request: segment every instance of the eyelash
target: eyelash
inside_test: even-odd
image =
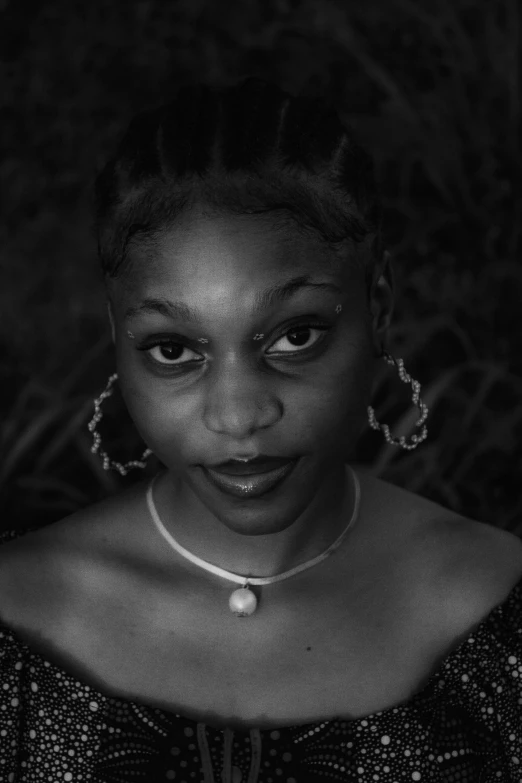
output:
[[[290,356],[306,355],[315,349],[317,345],[323,342],[323,338],[333,327],[322,322],[308,323],[300,323],[292,326],[288,329],[275,340],[276,344],[281,339],[289,334],[289,333],[306,329],[314,329],[325,333],[313,345],[301,350],[290,352],[281,352]],[[177,345],[193,350],[180,340],[174,340],[170,338],[155,338],[137,346],[137,350],[142,351],[149,351],[156,347],[166,345]],[[150,358],[158,367],[173,369],[196,363],[202,363],[197,360],[192,360],[174,363],[160,362],[150,356]]]

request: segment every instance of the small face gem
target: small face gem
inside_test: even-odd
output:
[[[342,305],[338,304],[335,309],[336,311],[336,313],[340,313],[342,310]]]
[[[127,335],[128,335],[130,339],[135,339],[135,337],[133,333],[129,331],[127,331]]]
[[[259,334],[259,333],[255,335],[253,339],[256,340],[262,339],[264,336],[264,334]],[[206,338],[198,338],[198,341],[203,343],[207,343],[210,341]]]

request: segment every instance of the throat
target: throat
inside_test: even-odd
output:
[[[302,508],[289,502],[276,505],[274,511],[246,502],[238,506],[209,510],[190,488],[170,483],[167,473],[158,477],[147,496],[149,511],[158,534],[156,538],[158,556],[171,563],[174,554],[177,564],[188,573],[197,573],[201,568],[225,578],[228,573],[252,580],[254,586],[256,579],[272,579],[289,572],[296,572],[315,567],[345,546],[354,536],[360,514],[360,484],[357,476],[349,466],[342,465],[342,479],[330,479],[334,486],[322,487],[311,503]],[[260,526],[272,528],[270,533],[259,533]],[[161,538],[170,546],[166,549]],[[239,520],[241,529],[238,533]]]

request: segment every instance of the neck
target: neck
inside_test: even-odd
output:
[[[267,504],[263,509],[246,500],[234,505],[224,502],[218,507],[211,502],[211,495],[198,494],[198,477],[190,482],[181,475],[168,471],[156,480],[154,490],[154,500],[158,514],[167,530],[179,544],[198,557],[212,564],[238,575],[254,577],[268,577],[283,573],[320,555],[342,534],[351,519],[355,502],[355,491],[352,474],[347,465],[339,462],[327,464],[318,469],[316,465],[310,466],[310,476],[305,475],[295,498],[283,496],[271,506]],[[182,558],[187,567],[202,572],[202,568],[176,553],[177,557]],[[341,548],[351,545],[342,541]],[[172,550],[167,553],[172,558]]]

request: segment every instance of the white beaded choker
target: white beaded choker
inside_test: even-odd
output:
[[[235,590],[231,595],[229,601],[229,609],[238,617],[244,617],[253,614],[257,607],[257,599],[253,591],[249,589],[249,585],[267,585],[287,578],[319,563],[335,551],[341,544],[349,529],[353,526],[359,515],[360,499],[360,485],[357,475],[348,464],[347,466],[352,476],[355,490],[355,501],[352,516],[347,526],[337,539],[325,552],[309,561],[279,575],[263,578],[246,577],[229,572],[217,566],[211,564],[194,555],[179,544],[165,528],[159,516],[153,500],[153,485],[160,474],[156,475],[149,484],[146,495],[147,502],[150,513],[159,531],[171,546],[180,554],[192,562],[208,571],[237,583],[242,584],[242,588]]]

